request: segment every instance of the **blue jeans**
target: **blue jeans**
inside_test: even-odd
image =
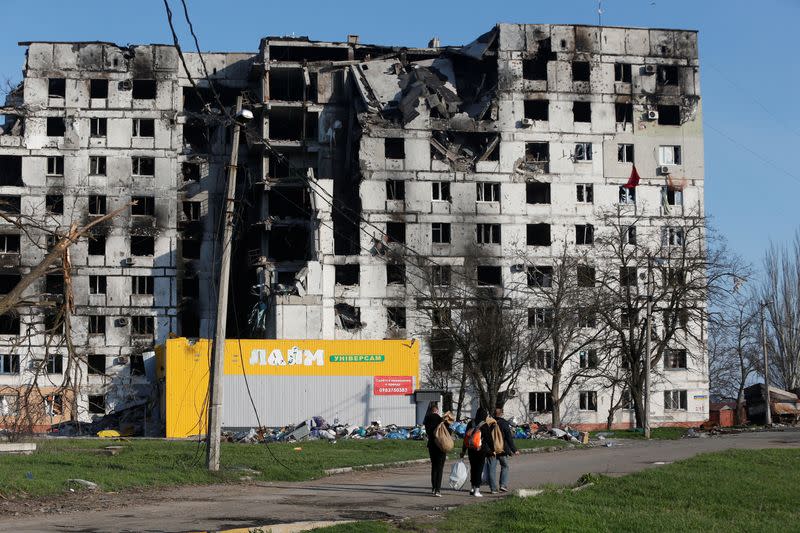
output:
[[[500,487],[508,488],[509,466],[509,460],[508,456],[495,456],[493,457],[487,458],[487,463],[489,476],[489,485],[491,491],[497,491],[498,489],[496,477],[496,468],[499,461],[500,467]]]

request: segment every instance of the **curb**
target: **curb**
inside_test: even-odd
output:
[[[330,476],[358,471],[374,470],[409,466],[413,466],[421,464],[429,463],[430,459],[425,458],[421,459],[409,460],[390,463],[383,463],[360,465],[350,467],[346,467],[327,469],[323,471],[324,475]],[[554,446],[535,448],[529,448],[520,450],[520,454],[548,453],[572,449],[577,447],[569,442],[567,446]]]

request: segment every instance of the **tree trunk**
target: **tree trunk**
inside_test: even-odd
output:
[[[462,409],[463,405],[466,385],[467,377],[467,371],[466,362],[462,360],[462,370],[461,377],[459,385],[458,400],[457,407],[456,420],[461,420]]]
[[[552,408],[552,427],[557,427],[561,425],[561,417],[560,408],[561,404],[560,391],[560,372],[554,372],[550,392]]]

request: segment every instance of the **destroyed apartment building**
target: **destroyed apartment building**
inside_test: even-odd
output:
[[[602,231],[601,210],[622,207],[643,228],[661,228],[690,205],[703,207],[703,148],[696,31],[537,24],[499,24],[467,46],[441,46],[435,38],[425,48],[367,45],[350,35],[346,42],[319,42],[297,37],[264,37],[257,53],[182,53],[167,45],[122,46],[95,42],[28,42],[23,83],[7,97],[0,126],[1,288],[7,290],[41,261],[54,242],[53,231],[62,231],[131,204],[70,248],[68,260],[30,287],[17,311],[0,319],[1,381],[4,413],[19,412],[17,394],[36,379],[47,424],[73,418],[87,419],[158,397],[153,348],[170,337],[213,337],[225,175],[232,148],[240,150],[227,338],[356,340],[413,339],[420,343],[420,366],[448,367],[447,354],[431,354],[430,341],[436,326],[418,308],[421,262],[435,266],[437,285],[468,278],[486,286],[528,286],[526,269],[518,269],[520,253],[532,264],[546,264],[568,247],[582,253]],[[704,344],[691,345],[655,385],[654,422],[697,423],[708,418],[708,378]],[[532,367],[518,383],[506,411],[547,420],[547,374]],[[585,425],[604,423],[610,400],[602,384],[589,382],[567,400],[564,418]],[[232,109],[240,95],[255,118],[243,128],[239,147],[231,147]],[[634,161],[643,181],[634,190],[624,190]],[[631,424],[632,411],[621,409],[614,423]],[[666,189],[669,175],[682,177],[682,187]],[[60,393],[67,374],[77,393]],[[64,332],[64,309],[69,308],[69,332]]]

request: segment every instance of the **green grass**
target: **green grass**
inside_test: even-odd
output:
[[[242,444],[222,443],[221,470],[213,475],[204,468],[204,447],[192,442],[136,439],[120,442],[96,439],[47,439],[36,441],[39,449],[30,456],[0,455],[0,496],[41,496],[59,493],[68,489],[66,480],[73,477],[99,483],[101,490],[114,491],[136,488],[235,481],[245,475],[261,481],[298,481],[322,477],[326,469],[427,458],[428,454],[425,441],[365,440],[342,440],[333,445],[322,441],[312,441],[295,444],[269,444],[269,451],[264,444]],[[558,446],[560,442],[545,440],[521,440],[516,442],[519,448]],[[111,457],[100,452],[108,445],[121,445],[125,449],[119,454]],[[243,468],[260,471],[260,476],[245,472]],[[459,446],[451,453],[455,457],[460,450]],[[294,447],[301,447],[302,451],[295,451]],[[277,461],[270,454],[271,450]]]
[[[542,531],[640,531],[644,532],[691,531],[797,531],[800,523],[800,508],[797,504],[797,481],[800,477],[800,450],[732,450],[724,452],[702,455],[667,466],[650,469],[620,478],[593,476],[594,485],[578,492],[550,490],[539,496],[525,499],[512,497],[498,501],[461,507],[434,521],[403,522],[401,530],[449,532],[478,531]],[[365,523],[359,525],[361,533],[396,531],[390,525]]]
[[[678,427],[660,427],[651,429],[651,439],[668,440],[678,440],[684,436],[688,428]],[[643,430],[612,430],[610,431],[601,431],[591,432],[591,436],[594,437],[598,434],[605,434],[607,439],[621,438],[628,439],[644,439],[644,435]]]

